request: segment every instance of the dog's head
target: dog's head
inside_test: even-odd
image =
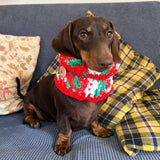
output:
[[[70,22],[69,22],[65,28],[55,36],[55,37],[52,41],[52,46],[55,51],[60,53],[63,54],[77,58],[81,58],[83,62],[89,68],[96,71],[101,72],[112,67],[113,61],[113,60],[119,63],[121,62],[120,53],[120,45],[119,40],[116,34],[115,35],[115,30],[114,26],[112,22],[103,17],[82,17]]]

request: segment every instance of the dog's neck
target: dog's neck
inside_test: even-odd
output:
[[[93,102],[96,102],[104,99],[108,97],[113,88],[113,75],[117,72],[118,66],[115,62],[113,62],[113,66],[111,70],[106,70],[102,72],[100,72],[94,71],[86,67],[87,66],[83,63],[82,63],[81,59],[76,59],[76,58],[60,54],[59,53],[59,57],[61,65],[60,64],[59,69],[55,77],[55,83],[58,89],[64,94],[77,99],[81,101],[85,100]]]

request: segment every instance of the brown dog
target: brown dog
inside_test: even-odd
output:
[[[96,117],[102,105],[106,99],[97,102],[81,101],[63,94],[56,86],[54,80],[55,75],[51,75],[44,78],[31,90],[25,95],[24,100],[24,111],[25,117],[24,122],[28,124],[33,128],[40,128],[40,122],[34,117],[34,113],[36,113],[37,117],[42,120],[57,121],[59,129],[59,136],[54,148],[54,151],[59,155],[64,155],[70,151],[70,137],[73,130],[78,130],[86,127],[90,125],[95,135],[101,137],[111,136],[112,132],[102,127],[98,122]],[[108,69],[112,68],[113,60],[119,64],[121,60],[119,54],[120,47],[118,38],[115,32],[114,26],[112,22],[102,17],[82,17],[70,22],[69,22],[67,26],[60,32],[56,35],[52,42],[52,46],[55,51],[60,53],[66,55],[81,59],[84,64],[89,68],[96,71],[101,72]]]

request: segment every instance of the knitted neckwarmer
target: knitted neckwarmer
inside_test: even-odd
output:
[[[55,77],[55,83],[58,89],[63,93],[73,98],[75,98],[81,101],[85,100],[93,102],[96,102],[105,99],[109,95],[113,88],[113,75],[116,73],[119,66],[116,62],[113,62],[113,66],[111,70],[106,70],[102,72],[100,72],[94,71],[88,68],[87,67],[84,63],[82,63],[81,59],[76,59],[76,58],[60,54],[59,53],[59,58],[61,63]]]

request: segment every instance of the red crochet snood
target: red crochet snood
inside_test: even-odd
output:
[[[110,93],[113,89],[113,76],[117,71],[119,64],[116,64],[116,62],[113,62],[113,66],[111,70],[106,70],[102,72],[100,72],[94,71],[88,68],[87,67],[84,63],[82,63],[81,59],[76,59],[76,58],[60,54],[59,53],[59,57],[61,64],[57,73],[56,74],[55,79],[55,83],[58,89],[64,94],[77,99],[81,101],[88,100],[86,101],[96,102],[105,99]]]

